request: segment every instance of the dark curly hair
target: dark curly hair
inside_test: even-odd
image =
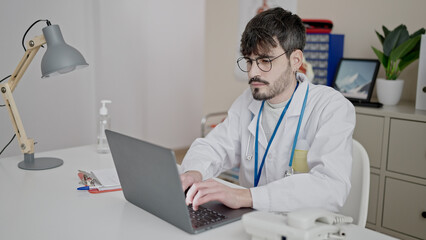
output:
[[[306,35],[305,28],[299,16],[283,9],[279,7],[276,8],[270,9],[260,13],[250,20],[245,29],[242,35],[240,49],[243,56],[248,56],[252,54],[258,55],[267,53],[270,48],[277,47],[277,43],[273,37],[277,38],[280,45],[286,53],[288,59],[293,51],[299,49],[303,51],[306,40]]]

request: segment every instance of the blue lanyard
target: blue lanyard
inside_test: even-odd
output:
[[[278,129],[289,106],[292,100],[294,94],[297,88],[299,83],[298,82],[296,88],[291,97],[289,101],[286,105],[281,114],[273,133],[268,143],[267,147],[263,156],[261,165],[258,171],[258,137],[260,117],[264,106],[265,101],[263,101],[259,111],[257,122],[256,131],[255,151],[254,182],[254,186],[257,187],[260,179],[261,174],[267,154]],[[293,144],[289,166],[292,167],[292,161],[294,154],[296,144],[300,129],[301,124],[303,117],[306,105],[309,88],[309,83],[308,85],[304,100],[299,118],[298,124]]]

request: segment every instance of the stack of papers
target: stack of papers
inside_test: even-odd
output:
[[[112,169],[107,169],[95,170],[91,171],[92,176],[96,179],[95,186],[99,191],[102,191],[116,189],[120,189],[121,187],[117,173],[115,169],[111,168]]]

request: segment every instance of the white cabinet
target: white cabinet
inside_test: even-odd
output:
[[[379,169],[382,155],[381,150],[383,142],[384,124],[384,116],[376,116],[361,114],[357,113],[356,118],[356,129],[354,133],[354,138],[360,141],[366,150],[369,156],[370,160],[370,166]]]
[[[425,122],[411,121],[396,119],[391,119],[389,141],[388,160],[387,167],[388,171],[392,171],[421,178],[426,179],[426,126]]]
[[[424,211],[426,214],[426,186],[390,177],[386,177],[385,182],[385,195],[383,207],[383,222],[382,226],[385,228],[400,232],[410,236],[422,239],[426,239],[426,219],[421,215]]]
[[[401,239],[426,239],[426,111],[415,110],[413,103],[402,103],[396,106],[385,106],[379,109],[360,107],[356,107],[357,117],[357,124],[355,129],[354,136],[366,149],[370,159],[370,168],[371,172],[369,208],[367,223],[367,227]]]

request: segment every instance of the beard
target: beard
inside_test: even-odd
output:
[[[253,82],[257,82],[262,83],[266,85],[264,88],[265,88],[263,92],[258,87],[254,87],[250,86],[251,88],[252,94],[254,99],[259,100],[269,100],[275,97],[285,91],[289,86],[291,82],[291,69],[289,66],[279,77],[276,81],[272,83],[272,85],[268,82],[257,77],[250,79],[249,84]]]

